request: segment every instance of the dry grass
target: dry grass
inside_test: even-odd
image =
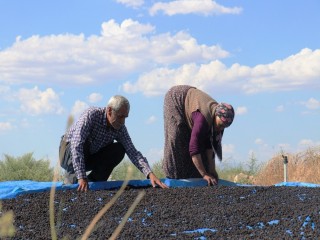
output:
[[[4,213],[2,211],[2,206],[0,201],[0,239],[3,237],[10,237],[14,236],[15,232],[15,228],[13,224],[14,220],[14,215],[13,211],[9,211]]]
[[[302,152],[295,154],[287,154],[288,159],[287,170],[287,182],[304,182],[320,184],[320,146],[316,147],[310,148]],[[263,166],[259,172],[255,175],[253,183],[257,185],[267,186],[276,184],[284,181],[284,169],[283,158],[281,152],[275,156]]]

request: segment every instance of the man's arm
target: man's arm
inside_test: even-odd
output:
[[[165,184],[160,181],[152,171],[147,160],[135,147],[132,142],[128,132],[125,126],[124,125],[122,129],[122,133],[120,136],[119,140],[122,144],[125,149],[126,153],[131,161],[146,177],[150,179],[152,186],[154,187],[157,185],[163,188],[169,188]]]
[[[147,177],[152,171],[146,158],[142,155],[140,151],[137,150],[132,142],[132,141],[125,125],[121,128],[121,132],[119,136],[119,139],[117,139],[123,146],[127,155],[133,164]]]
[[[82,179],[86,178],[85,164],[84,155],[84,148],[85,142],[88,137],[90,133],[90,128],[92,123],[93,113],[94,113],[93,109],[89,109],[83,113],[75,124],[70,133],[71,134],[70,139],[70,145],[72,156],[72,161],[73,165],[76,175],[77,179]]]

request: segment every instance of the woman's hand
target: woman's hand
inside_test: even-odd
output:
[[[209,174],[211,175],[218,180],[219,178],[218,174],[215,169],[210,169]]]
[[[205,174],[203,177],[203,179],[207,181],[208,182],[208,186],[217,185],[218,183],[218,178],[213,176],[214,175]]]

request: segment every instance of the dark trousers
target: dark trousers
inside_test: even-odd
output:
[[[121,143],[116,142],[108,145],[99,150],[97,153],[91,154],[89,152],[89,146],[86,142],[84,146],[85,170],[90,171],[92,172],[87,176],[89,181],[106,181],[109,177],[114,168],[123,160],[125,153],[125,149]],[[70,147],[70,143],[64,141],[63,136],[60,143],[59,152],[60,164],[62,168],[66,170],[68,174],[75,174],[72,162],[72,156]]]

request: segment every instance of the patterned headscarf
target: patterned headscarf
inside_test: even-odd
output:
[[[219,103],[216,108],[216,115],[220,118],[224,125],[224,127],[228,127],[232,124],[234,117],[234,111],[233,107],[229,104],[225,103]]]

